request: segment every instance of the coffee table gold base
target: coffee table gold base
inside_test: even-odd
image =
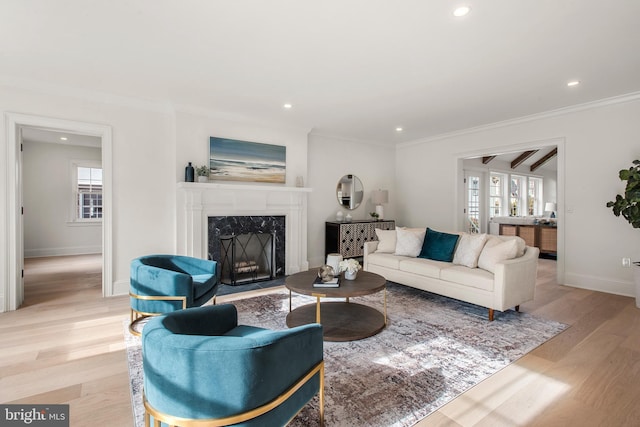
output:
[[[364,305],[351,302],[332,302],[313,303],[296,308],[287,315],[286,322],[288,328],[316,322],[319,308],[321,315],[321,322],[323,326],[324,340],[342,342],[363,339],[374,335],[384,329],[386,321],[384,314],[374,308]]]

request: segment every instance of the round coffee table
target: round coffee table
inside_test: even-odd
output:
[[[286,319],[287,327],[293,327],[314,322],[323,324],[324,340],[329,341],[349,341],[367,338],[380,332],[386,326],[386,279],[378,274],[364,271],[359,271],[355,280],[347,280],[341,277],[339,288],[314,287],[313,283],[317,275],[317,271],[310,270],[288,276],[285,281],[285,286],[289,289],[290,297],[290,311]],[[368,306],[352,302],[349,298],[373,294],[381,291],[384,293],[384,313]],[[291,310],[291,296],[292,292],[316,297],[316,303],[308,304]],[[321,302],[321,298],[345,298],[345,302],[339,301]]]

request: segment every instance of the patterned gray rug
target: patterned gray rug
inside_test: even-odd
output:
[[[495,321],[487,322],[487,309],[389,282],[387,292],[388,326],[376,336],[362,340],[344,343],[324,342],[325,366],[325,422],[327,426],[411,426],[441,406],[566,329],[567,325],[512,311],[497,313]],[[234,301],[239,313],[239,323],[275,329],[284,329],[289,306],[288,290],[281,290],[271,294]],[[134,416],[137,427],[143,426],[141,397],[142,379],[140,340],[130,335],[125,328]],[[289,426],[309,426],[318,424],[317,396],[301,412]],[[384,296],[380,293],[360,298],[355,301],[382,309]],[[315,298],[294,295],[293,307],[313,302]]]

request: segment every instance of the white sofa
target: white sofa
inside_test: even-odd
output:
[[[518,257],[494,263],[494,273],[481,268],[472,268],[462,265],[428,259],[377,252],[379,241],[365,242],[363,269],[381,275],[390,281],[460,300],[488,308],[488,317],[491,322],[494,317],[494,310],[504,311],[513,308],[519,311],[519,305],[534,299],[539,248],[524,246],[524,241],[517,241],[520,246]],[[512,236],[489,236],[488,239],[499,239],[503,241],[521,238]]]

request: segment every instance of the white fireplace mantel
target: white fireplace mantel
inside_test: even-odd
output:
[[[217,183],[195,183],[179,182],[177,186],[177,252],[181,254],[206,259],[208,252],[208,218],[214,216],[285,216],[286,225],[285,248],[285,274],[289,275],[301,271],[306,271],[309,267],[307,256],[307,198],[312,189],[308,188],[262,185],[223,184]]]

